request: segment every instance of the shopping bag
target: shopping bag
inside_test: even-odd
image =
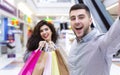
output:
[[[65,60],[59,50],[60,49],[56,49],[55,51],[58,63],[59,71],[60,71],[60,75],[69,75],[69,72],[68,67],[65,61]]]
[[[20,69],[19,75],[32,75],[33,70],[38,59],[41,54],[41,50],[36,50],[32,52],[32,53],[26,62],[21,70]]]
[[[52,53],[51,52],[47,52],[48,56],[45,66],[44,70],[43,75],[51,75],[51,72],[52,68],[51,70],[52,64]]]
[[[60,75],[59,68],[58,69],[58,64],[55,51],[51,51],[52,53],[52,71],[51,75]]]
[[[47,52],[42,51],[40,56],[37,62],[33,71],[32,75],[43,75],[43,73],[45,66],[46,61],[48,57],[48,56]]]
[[[54,64],[54,67],[53,67],[53,65],[52,65],[52,75],[69,75],[69,69],[68,70],[67,61],[65,60],[65,57],[63,56],[63,54],[62,54],[64,52],[60,51],[60,49],[56,47],[54,43],[49,44],[51,45],[51,47],[54,50],[52,51],[52,60],[54,60],[54,61],[52,61],[52,64]],[[57,66],[56,68],[55,66]],[[56,69],[57,71],[55,71]],[[54,68],[54,69],[53,69]],[[58,73],[57,73],[58,72]]]

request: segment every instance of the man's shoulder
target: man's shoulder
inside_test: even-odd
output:
[[[96,37],[92,40],[97,41],[102,40],[104,37],[105,33],[103,33],[96,35]]]

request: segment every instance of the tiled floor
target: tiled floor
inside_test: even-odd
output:
[[[7,55],[2,55],[0,58],[0,75],[18,75],[19,72],[23,65],[24,64],[22,59],[23,53],[17,53],[16,56],[16,58],[7,58]]]

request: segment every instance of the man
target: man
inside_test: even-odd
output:
[[[100,34],[95,28],[91,28],[92,19],[90,13],[89,9],[86,5],[82,4],[76,4],[72,6],[69,13],[71,26],[76,36],[76,38],[73,43],[71,47],[70,53],[68,59],[70,71],[70,75],[109,75],[110,68],[112,61],[112,57],[120,48],[120,21],[118,17],[112,26],[107,33],[103,34]]]

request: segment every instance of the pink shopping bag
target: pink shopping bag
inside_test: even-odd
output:
[[[40,50],[37,50],[33,51],[29,58],[26,62],[21,70],[20,69],[19,75],[32,75],[32,73],[34,69],[36,63],[41,54],[42,51]]]

